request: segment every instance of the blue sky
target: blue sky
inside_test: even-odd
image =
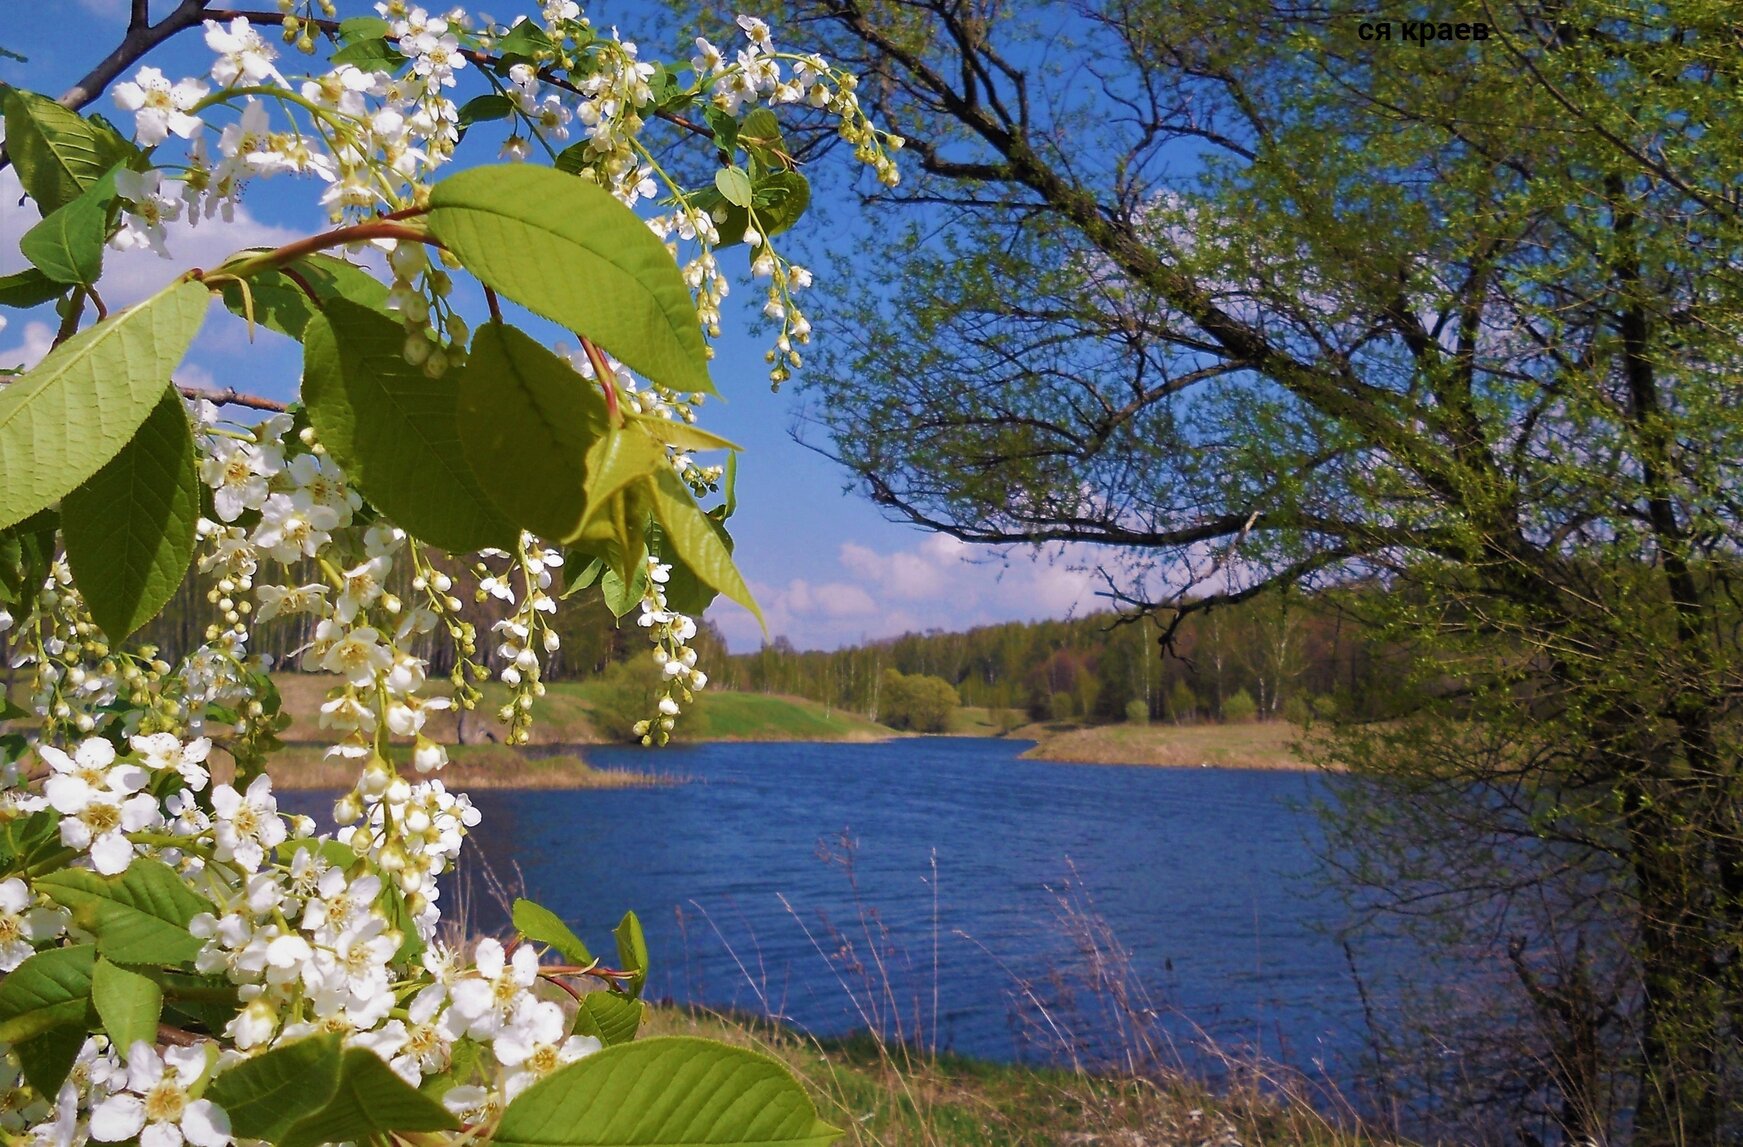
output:
[[[800,402],[791,386],[773,395],[766,381],[762,339],[750,331],[747,314],[729,312],[726,335],[717,345],[713,374],[723,399],[703,407],[703,425],[744,445],[739,468],[739,512],[732,522],[739,562],[769,621],[769,636],[785,635],[800,648],[824,648],[926,628],[960,629],[995,621],[1065,615],[1097,608],[1096,579],[1080,553],[1010,553],[971,546],[886,520],[868,501],[843,491],[845,472],[788,435]],[[140,251],[108,256],[111,306],[132,301],[190,266],[211,266],[240,246],[275,245],[320,227],[315,184],[277,179],[255,183],[233,227],[171,225],[170,261]],[[53,94],[69,86],[120,39],[126,20],[126,0],[50,0],[9,10],[0,46],[28,57],[27,64],[0,58],[0,80]],[[216,308],[182,371],[181,380],[289,398],[295,393],[299,356],[295,343],[265,331],[251,348],[244,323]],[[0,336],[0,364],[32,361],[47,349],[53,315],[11,313]],[[9,169],[0,178],[0,274],[18,269],[17,239],[37,219],[33,207],[19,207],[17,179]],[[173,78],[203,73],[211,58],[195,32],[148,58]],[[724,600],[709,613],[736,651],[755,649],[763,637],[751,615]],[[762,293],[746,279],[742,249],[728,257],[738,302],[755,303]],[[500,0],[489,8],[498,19],[533,4],[528,0]],[[688,58],[687,50],[644,42],[644,55]],[[130,118],[105,97],[92,107],[128,127]],[[342,16],[371,11],[361,0],[339,0]],[[817,276],[851,274],[848,265],[816,265]],[[489,148],[463,149],[462,156],[489,159]],[[154,15],[169,9],[172,0],[153,0]]]

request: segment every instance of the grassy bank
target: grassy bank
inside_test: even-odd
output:
[[[1287,722],[1276,721],[1263,723],[1178,725],[1166,723],[1124,724],[1078,727],[1056,724],[1031,725],[1017,731],[1012,736],[1036,739],[1037,745],[1023,754],[1025,758],[1088,764],[1130,764],[1169,767],[1218,767],[1268,769],[1303,769],[1313,767],[1295,752],[1290,744],[1301,736],[1301,729]]]
[[[531,757],[505,745],[467,745],[450,748],[450,762],[439,777],[450,790],[473,790],[500,788],[527,789],[616,789],[656,787],[684,783],[681,776],[630,769],[593,767],[577,756]],[[272,769],[274,785],[280,789],[345,789],[355,783],[358,770],[354,764],[324,760],[324,745],[292,744],[274,758]]]
[[[992,1147],[998,1145],[1118,1144],[1193,1147],[1203,1144],[1263,1144],[1275,1147],[1378,1147],[1383,1141],[1333,1125],[1300,1097],[1288,1098],[1248,1081],[1216,1094],[1181,1076],[1163,1073],[1126,1078],[949,1057],[924,1057],[865,1038],[819,1041],[758,1021],[667,1007],[652,1009],[643,1034],[694,1034],[762,1050],[784,1060],[810,1088],[824,1118],[845,1131],[841,1142],[859,1147]]]
[[[878,741],[900,736],[897,732],[857,714],[791,696],[727,691],[700,694],[692,720],[681,722],[677,739],[692,741]]]
[[[793,696],[725,691],[703,691],[679,726],[678,738],[684,740],[831,740],[864,741],[885,739],[903,735],[854,713]],[[550,683],[536,710],[534,744],[604,744],[593,718],[602,698],[599,681]],[[286,741],[317,743],[328,737],[319,724],[320,708],[335,680],[328,675],[285,673],[273,675],[292,723],[283,736]],[[485,684],[483,704],[463,717],[452,711],[431,711],[426,729],[431,737],[444,743],[489,744],[502,733],[492,714],[506,700],[506,691],[495,682]],[[431,693],[441,693],[443,682],[433,682]]]

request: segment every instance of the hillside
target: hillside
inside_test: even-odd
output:
[[[818,740],[869,741],[904,735],[858,715],[793,696],[718,690],[700,693],[693,711],[680,724],[677,740],[768,741]],[[597,681],[551,683],[538,707],[533,739],[536,744],[603,744],[591,719],[600,686]],[[283,735],[288,742],[319,742],[329,739],[318,723],[319,708],[333,679],[323,675],[288,673],[273,675],[293,724]],[[484,706],[465,716],[462,728],[453,713],[433,712],[426,728],[431,737],[444,743],[486,744],[500,737],[500,727],[489,714],[503,700],[500,685],[486,685]]]

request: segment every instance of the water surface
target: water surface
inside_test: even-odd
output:
[[[1338,940],[1339,906],[1307,880],[1318,828],[1305,806],[1322,780],[1297,772],[1069,765],[1017,759],[1025,742],[924,737],[879,744],[709,744],[656,751],[587,747],[591,763],[685,774],[695,783],[644,790],[476,793],[483,820],[476,838],[490,857],[516,859],[529,895],[570,921],[597,952],[611,953],[610,930],[627,907],[641,915],[653,955],[652,995],[776,1013],[821,1033],[859,1026],[863,1012],[900,1013],[904,1027],[964,1053],[1008,1057],[1038,1052],[1028,1035],[1048,1027],[1038,1003],[1066,1033],[1100,1028],[1080,981],[1081,947],[1060,924],[1054,893],[1073,876],[1166,1015],[1167,1029],[1184,1045],[1196,1032],[1310,1069],[1322,1061],[1334,1070],[1362,1045],[1361,1007]],[[839,858],[843,833],[852,838],[852,868],[820,858],[820,841]]]

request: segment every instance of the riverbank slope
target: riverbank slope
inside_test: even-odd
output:
[[[703,691],[678,726],[677,741],[880,741],[906,735],[858,715],[794,696],[726,691]],[[532,743],[538,745],[583,745],[611,743],[598,729],[595,716],[604,699],[600,681],[550,683],[535,710]],[[281,736],[288,742],[322,743],[330,738],[319,726],[319,709],[334,681],[327,675],[283,673],[272,676],[293,723]],[[498,743],[503,730],[491,715],[507,696],[499,684],[486,683],[484,701],[477,711],[462,715],[446,711],[433,711],[425,729],[432,738],[444,744],[483,745]]]
[[[1025,758],[1070,763],[1140,765],[1159,767],[1206,767],[1301,770],[1315,767],[1295,750],[1294,743],[1302,737],[1302,728],[1284,721],[1225,724],[1176,725],[1169,723],[1092,725],[1040,724],[1026,726],[1011,733],[1011,737],[1036,740],[1035,746],[1021,754]]]
[[[644,1035],[696,1035],[762,1050],[785,1062],[806,1084],[825,1119],[844,1131],[840,1142],[851,1147],[1053,1147],[1060,1144],[1265,1144],[1271,1147],[1381,1147],[1392,1142],[1331,1123],[1300,1095],[1276,1088],[1277,1079],[1214,1092],[1180,1074],[1161,1072],[1135,1077],[990,1062],[947,1055],[928,1058],[863,1037],[819,1041],[766,1022],[673,1007],[651,1008]]]

